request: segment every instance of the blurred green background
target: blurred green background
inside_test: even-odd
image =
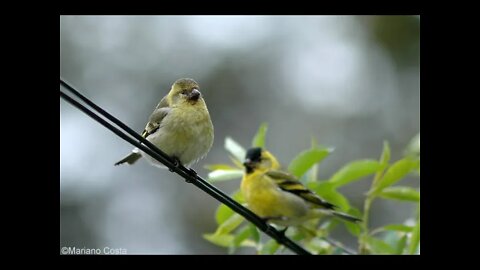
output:
[[[379,159],[384,139],[390,142],[393,160],[400,159],[409,140],[420,131],[420,16],[60,16],[60,75],[99,105],[139,132],[143,130],[148,116],[176,79],[189,76],[197,81],[207,103],[215,129],[215,142],[208,156],[193,167],[203,176],[208,175],[203,165],[215,163],[230,163],[223,145],[225,137],[229,135],[243,145],[248,145],[261,122],[269,122],[267,146],[285,165],[298,153],[310,147],[312,135],[322,145],[331,146],[336,149],[319,167],[319,177],[325,179],[349,161],[365,158]],[[128,153],[133,147],[61,99],[60,104],[60,246],[95,248],[125,248],[129,254],[227,254],[226,250],[213,245],[202,238],[202,234],[215,230],[214,212],[219,203],[175,174],[151,166],[143,159],[133,166],[113,167],[114,163]],[[378,200],[372,205],[370,226],[403,222],[414,214],[414,204]],[[371,181],[358,181],[339,190],[359,209]],[[333,236],[348,246],[356,249],[356,240],[344,230],[337,230]],[[222,190],[228,193],[238,188],[240,180],[215,184]],[[418,178],[412,177],[404,180],[406,185],[419,186]]]

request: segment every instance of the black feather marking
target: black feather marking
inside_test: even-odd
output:
[[[287,192],[289,192],[298,196],[307,201],[312,203],[323,207],[327,209],[333,210],[338,207],[337,206],[326,201],[322,199],[317,195],[311,191],[307,189],[294,190],[290,189],[283,188],[280,186],[281,189]]]
[[[254,147],[256,148],[251,148],[247,151],[246,155],[246,159],[250,159],[252,161],[256,162],[260,161],[261,157],[261,155],[262,149],[258,147]]]
[[[283,185],[297,185],[301,183],[297,181],[295,181],[289,180],[285,180],[281,182],[278,184]]]

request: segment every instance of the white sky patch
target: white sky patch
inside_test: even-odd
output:
[[[287,37],[281,68],[286,84],[285,91],[311,112],[326,110],[341,114],[355,114],[359,112],[365,112],[367,107],[374,109],[365,97],[369,95],[372,80],[376,85],[381,84],[384,89],[391,88],[391,75],[392,71],[389,67],[388,59],[381,52],[372,54],[367,34],[363,33],[364,29],[356,26],[356,21],[347,16],[322,16],[313,18],[308,16],[306,20],[293,20],[290,25],[294,30]],[[376,70],[372,75],[371,70]]]
[[[179,228],[175,226],[175,217],[169,216],[171,206],[161,194],[169,191],[161,190],[154,192],[150,191],[147,186],[138,184],[128,188],[121,188],[114,193],[112,198],[108,203],[103,221],[103,226],[98,231],[110,246],[127,248],[130,254],[151,254],[155,253],[168,254],[183,253],[187,252],[186,247],[178,238]]]
[[[358,87],[354,82],[359,80],[356,76],[359,72],[361,61],[361,52],[354,46],[340,40],[335,41],[311,43],[301,50],[290,50],[285,58],[284,65],[284,69],[290,78],[292,85],[288,92],[298,98],[308,107],[312,107],[318,110],[318,107],[341,108],[351,104],[350,99],[355,99],[357,95],[361,94]]]
[[[93,17],[98,25],[100,34],[99,37],[99,50],[102,51],[107,52],[118,49],[125,46],[125,42],[127,31],[123,31],[128,27],[128,21],[125,20],[124,17],[116,16],[106,17]]]
[[[265,23],[268,19],[266,16],[188,16],[186,20],[186,26],[192,36],[195,36],[198,41],[216,47],[239,48],[246,48],[251,44],[263,39],[269,32],[269,24]]]
[[[78,188],[90,190],[101,189],[111,180],[109,170],[102,168],[104,162],[98,162],[107,158],[108,153],[101,149],[110,149],[110,146],[104,145],[106,139],[95,132],[99,129],[104,127],[99,126],[98,129],[91,129],[95,123],[81,112],[69,113],[63,111],[60,115],[60,185],[62,190],[67,189]],[[71,106],[68,104],[62,104],[62,106]]]

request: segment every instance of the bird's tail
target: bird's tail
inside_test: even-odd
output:
[[[143,156],[140,153],[136,152],[132,152],[132,153],[128,155],[121,160],[117,162],[114,165],[116,166],[125,163],[125,162],[131,165],[132,164],[134,164],[137,160],[141,158]]]
[[[315,210],[311,212],[311,217],[321,217],[325,215],[330,216],[336,217],[349,222],[357,223],[363,221],[360,219],[347,214],[333,210],[323,209],[315,209]]]
[[[362,220],[358,218],[352,216],[344,213],[333,211],[331,213],[332,215],[347,221],[355,223],[361,222]]]

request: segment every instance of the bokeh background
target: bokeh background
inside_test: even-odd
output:
[[[321,144],[335,147],[335,151],[320,165],[319,178],[326,179],[342,166],[352,160],[366,158],[378,159],[384,139],[390,142],[393,161],[401,158],[405,147],[420,130],[420,16],[60,16],[60,75],[92,100],[136,130],[141,132],[151,112],[176,79],[183,77],[194,78],[200,85],[215,127],[215,142],[207,158],[192,166],[204,177],[208,174],[203,165],[215,163],[229,163],[227,152],[223,148],[225,137],[229,135],[243,145],[248,146],[260,123],[268,122],[267,146],[285,165],[299,152],[309,148],[312,136]],[[215,246],[202,238],[202,234],[215,230],[214,212],[219,203],[176,175],[149,165],[144,159],[133,166],[112,166],[132,149],[130,145],[61,99],[60,106],[60,246],[83,248],[125,248],[129,254],[226,254],[227,250]],[[372,205],[371,226],[403,222],[414,214],[413,204],[378,200]],[[339,190],[360,209],[370,180],[361,180]],[[356,240],[341,226],[333,236],[352,248],[357,248]],[[239,188],[240,179],[215,185],[227,193]],[[418,176],[402,180],[405,185],[419,186]],[[242,250],[249,255],[254,250]]]

